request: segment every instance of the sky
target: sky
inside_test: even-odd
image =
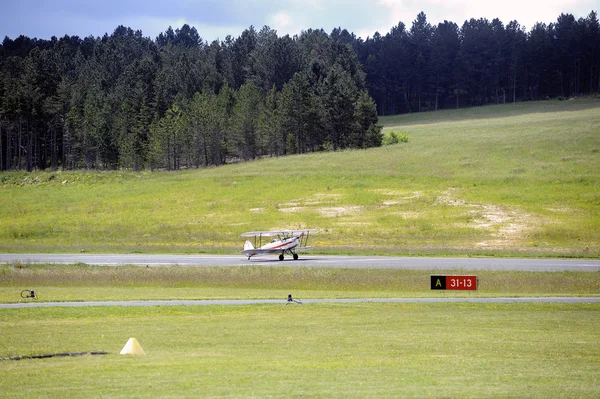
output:
[[[424,11],[430,24],[436,24],[447,20],[462,25],[464,21],[473,18],[500,19],[505,25],[514,19],[529,32],[536,22],[548,23],[555,22],[561,13],[572,13],[576,19],[587,17],[591,11],[600,12],[600,0],[325,0],[117,0],[1,0],[0,5],[0,41],[6,36],[13,39],[22,34],[31,38],[49,39],[53,36],[76,35],[80,37],[111,35],[117,26],[121,25],[142,31],[144,37],[154,38],[170,26],[175,29],[187,24],[196,28],[199,34],[205,41],[224,40],[227,35],[238,37],[246,29],[253,25],[258,31],[265,25],[277,31],[278,36],[298,34],[307,29],[323,29],[328,33],[338,26],[364,39],[378,32],[383,36],[401,21],[409,29],[419,12]]]

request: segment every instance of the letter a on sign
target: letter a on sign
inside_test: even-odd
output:
[[[434,290],[445,290],[446,288],[446,276],[438,275],[431,275],[431,289]]]

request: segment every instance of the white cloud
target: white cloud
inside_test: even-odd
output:
[[[170,25],[175,30],[182,27],[185,24],[195,28],[202,39],[210,44],[214,40],[223,41],[228,34],[234,37],[239,36],[249,26],[221,25],[215,25],[198,22],[184,18],[163,18],[143,16],[132,18],[120,24],[131,27],[135,30],[139,29],[142,30],[144,36],[154,39],[161,33],[165,32]]]
[[[491,20],[498,17],[506,26],[511,20],[516,20],[529,31],[536,22],[543,22],[547,24],[555,21],[561,13],[572,13],[576,18],[585,17],[594,9],[598,10],[598,0],[534,0],[530,1],[520,0],[485,1],[479,0],[422,0],[418,2],[411,0],[379,0],[378,4],[384,7],[388,10],[389,17],[387,22],[391,28],[400,21],[404,22],[408,30],[419,11],[425,12],[428,22],[435,24],[448,20],[456,23],[461,27],[465,20],[483,18]]]
[[[592,9],[598,10],[598,0],[505,0],[495,1],[473,0],[329,0],[289,0],[278,3],[277,11],[267,15],[266,24],[277,31],[279,35],[293,35],[310,28],[322,28],[328,32],[337,27],[344,28],[362,38],[372,37],[375,32],[385,35],[401,21],[409,30],[419,12],[423,11],[427,15],[427,19],[433,26],[445,20],[455,22],[461,27],[465,20],[483,18],[491,20],[498,17],[505,25],[515,19],[529,31],[537,21],[548,23],[555,22],[560,13],[572,13],[577,18],[587,16]],[[253,22],[256,27],[261,24]]]
[[[294,35],[298,32],[293,19],[289,13],[285,11],[279,11],[274,14],[268,17],[268,21],[267,25],[278,32],[278,36],[283,36],[287,34]]]
[[[529,31],[537,20],[546,23],[555,22],[561,13],[572,13],[576,18],[585,17],[593,10],[600,11],[600,0],[501,0],[495,1],[475,0],[233,0],[227,5],[221,0],[182,0],[172,4],[151,0],[106,0],[103,4],[93,2],[58,0],[51,2],[39,0],[11,1],[7,3],[0,14],[0,38],[6,35],[13,37],[23,34],[31,37],[48,38],[52,35],[102,36],[105,32],[111,34],[118,25],[124,25],[143,32],[144,36],[154,38],[170,25],[175,29],[186,23],[196,28],[203,39],[210,42],[218,38],[222,40],[228,35],[237,37],[252,24],[258,30],[265,24],[276,30],[280,36],[299,34],[302,30],[323,28],[328,34],[333,28],[341,27],[365,39],[378,31],[383,36],[401,21],[409,28],[419,12],[424,11],[431,25],[448,20],[461,26],[466,19],[483,17],[489,20],[498,17],[505,25],[515,19]]]

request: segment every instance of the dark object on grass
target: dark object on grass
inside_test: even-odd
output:
[[[20,295],[21,295],[22,298],[29,298],[38,299],[34,290],[30,290],[26,289],[27,290],[22,290]]]
[[[65,352],[50,354],[33,355],[17,356],[13,356],[5,358],[0,358],[0,360],[14,360],[35,359],[39,359],[55,357],[82,356],[87,354],[94,355],[105,355],[109,352],[101,351],[92,351],[90,352]]]

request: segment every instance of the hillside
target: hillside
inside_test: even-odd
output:
[[[600,256],[600,100],[578,99],[573,101],[525,103],[381,118],[386,133],[392,130],[407,133],[410,142],[379,148],[264,159],[254,162],[178,172],[14,172],[0,173],[0,252],[147,252],[236,253],[242,245],[242,231],[313,227],[321,230],[312,241],[319,253],[411,255]]]

